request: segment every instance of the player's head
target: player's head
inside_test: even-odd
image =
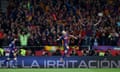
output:
[[[67,33],[64,29],[62,32],[63,35],[66,35]]]
[[[14,38],[13,41],[14,44],[17,40],[17,38]]]
[[[14,41],[17,41],[17,38],[15,38]]]

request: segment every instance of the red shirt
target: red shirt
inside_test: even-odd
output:
[[[3,39],[4,35],[4,33],[2,32],[0,32],[0,39]]]
[[[84,38],[85,38],[86,34],[86,31],[82,30],[81,33],[81,37]]]

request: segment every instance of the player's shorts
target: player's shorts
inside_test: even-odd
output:
[[[9,58],[14,58],[14,55],[10,55]]]
[[[7,57],[10,58],[15,58],[16,56],[15,57],[14,53],[12,53]]]
[[[70,47],[66,44],[65,46],[64,44],[64,50],[68,50],[69,48]]]

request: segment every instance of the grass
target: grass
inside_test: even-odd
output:
[[[116,68],[102,69],[96,69],[98,68],[94,69],[90,69],[84,68],[86,69],[79,68],[75,68],[69,69],[71,68],[65,69],[65,68],[51,69],[39,69],[41,68],[36,69],[30,68],[32,69],[19,69],[15,68],[17,69],[0,69],[0,72],[120,72],[120,68]]]

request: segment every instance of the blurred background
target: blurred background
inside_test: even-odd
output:
[[[61,32],[65,29],[68,33],[77,37],[77,39],[70,38],[69,41],[70,48],[69,49],[69,55],[72,56],[119,56],[120,54],[120,0],[0,0],[0,54],[1,56],[5,56],[8,52],[7,47],[11,41],[15,38],[17,38],[16,46],[19,50],[19,54],[17,55],[24,56],[59,56],[64,55],[63,47],[62,45],[62,41],[57,41],[57,38],[61,36]]]

